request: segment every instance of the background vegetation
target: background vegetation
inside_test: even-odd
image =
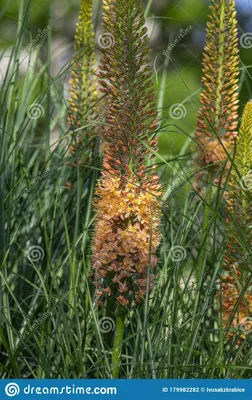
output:
[[[91,171],[84,168],[71,168],[67,163],[74,161],[69,151],[70,141],[67,123],[68,107],[68,84],[74,32],[80,1],[19,0],[1,0],[0,17],[0,290],[1,323],[0,328],[0,374],[2,378],[106,378],[111,376],[110,362],[115,320],[106,318],[106,309],[98,309],[93,299],[90,258],[93,222],[95,217],[92,212],[93,190],[99,171],[100,160],[97,154],[97,168]],[[201,85],[201,62],[208,2],[193,0],[174,1],[155,0],[146,2],[147,23],[153,50],[153,64],[159,114],[162,123],[160,130],[160,172],[166,193],[162,226],[163,241],[159,251],[159,264],[155,288],[146,303],[131,311],[127,319],[120,376],[130,378],[249,378],[252,370],[251,341],[249,337],[240,345],[235,334],[231,342],[227,340],[227,331],[222,329],[218,301],[216,301],[224,249],[223,234],[226,228],[221,193],[217,194],[211,204],[207,204],[193,189],[191,179],[194,173],[191,163],[193,148],[189,147],[196,123]],[[251,47],[241,47],[241,113],[245,104],[251,97]],[[237,0],[240,35],[251,30],[251,3]],[[207,236],[202,236],[202,212],[206,206],[210,209],[211,215]],[[206,245],[206,252],[199,272],[200,286],[195,286],[195,270],[201,247]],[[100,28],[100,2],[96,1],[95,25],[98,36]],[[189,27],[189,31],[166,56],[163,52]],[[81,180],[85,182],[79,195]]]

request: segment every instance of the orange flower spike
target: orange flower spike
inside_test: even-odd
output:
[[[159,229],[161,208],[160,210],[160,202],[154,192],[150,194],[144,191],[140,188],[127,182],[123,188],[117,188],[121,178],[105,177],[100,183],[97,192],[99,199],[95,206],[98,213],[95,232],[94,245],[93,266],[95,273],[95,281],[100,282],[99,291],[105,282],[103,284],[102,280],[105,270],[110,271],[115,269],[111,266],[116,265],[117,276],[116,279],[111,278],[114,282],[116,286],[116,293],[123,293],[127,301],[122,301],[120,295],[120,304],[125,305],[134,298],[134,293],[138,293],[139,283],[139,273],[143,279],[147,280],[147,272],[149,260],[149,254],[152,254],[150,267],[152,271],[157,263],[157,259],[153,257],[160,242],[160,234]],[[147,292],[143,289],[143,295]],[[133,288],[130,292],[128,288]]]
[[[140,302],[147,290],[147,285],[141,287],[140,283],[147,282],[147,276],[148,266],[153,271],[157,263],[156,251],[160,241],[160,234],[159,229],[161,212],[160,199],[162,191],[158,176],[151,167],[147,170],[143,164],[153,156],[149,148],[157,148],[157,141],[154,137],[157,126],[154,91],[152,91],[151,68],[147,67],[149,50],[147,46],[147,37],[141,0],[104,0],[104,21],[102,37],[109,38],[109,44],[102,49],[102,56],[99,77],[102,88],[106,88],[107,99],[107,108],[105,118],[106,123],[101,128],[100,136],[103,143],[103,176],[98,183],[94,206],[97,213],[93,246],[93,266],[95,278],[94,282],[98,291],[102,291],[106,295],[105,287],[111,287],[111,294],[121,306],[128,306],[133,300]]]
[[[234,162],[237,167],[232,169],[227,198],[227,206],[228,216],[226,221],[228,226],[231,228],[227,243],[224,262],[224,272],[222,278],[222,315],[224,328],[228,325],[233,311],[236,307],[237,310],[231,322],[231,329],[228,333],[229,339],[234,333],[240,332],[239,341],[241,342],[252,328],[251,314],[252,312],[252,284],[249,285],[246,291],[242,297],[242,289],[248,281],[250,275],[251,263],[252,234],[251,230],[252,222],[252,206],[251,202],[252,186],[252,100],[245,107],[239,132]],[[247,244],[247,253],[241,245],[241,241]]]

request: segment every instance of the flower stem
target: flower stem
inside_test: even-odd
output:
[[[197,275],[198,286],[200,286],[203,276],[204,265],[207,249],[207,245],[209,233],[209,223],[210,219],[211,207],[212,191],[213,183],[212,185],[213,177],[212,175],[209,171],[208,175],[208,179],[207,192],[205,198],[205,208],[203,222],[201,251],[199,257]]]
[[[121,357],[122,345],[124,333],[124,324],[125,314],[121,313],[118,313],[116,319],[115,337],[114,340],[112,356],[112,375],[115,379],[119,378],[119,374]]]

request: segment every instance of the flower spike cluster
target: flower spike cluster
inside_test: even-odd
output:
[[[252,102],[250,101],[246,106],[244,112],[238,138],[235,159],[235,165],[236,169],[233,169],[230,181],[230,190],[227,199],[227,206],[229,214],[227,221],[231,231],[228,241],[225,257],[224,268],[225,271],[222,277],[222,297],[223,325],[226,327],[231,319],[231,332],[227,335],[232,338],[233,332],[240,328],[240,340],[245,338],[248,331],[252,331],[252,282],[248,282],[251,273],[252,247],[252,205],[251,201],[252,189]],[[242,247],[240,240],[245,241],[247,250]],[[233,318],[231,318],[232,313],[237,304],[237,310]],[[243,295],[242,291],[245,286],[247,289]]]
[[[157,259],[155,253],[160,241],[160,237],[158,229],[160,222],[160,208],[155,191],[148,192],[132,182],[125,182],[119,177],[110,176],[102,179],[99,184],[99,188],[96,193],[98,197],[96,204],[98,215],[96,226],[94,244],[94,254],[93,259],[98,297],[102,297],[105,293],[116,295],[118,302],[122,305],[126,305],[134,298],[137,302],[141,302],[141,298],[145,295],[148,283],[147,276],[148,264],[153,269],[157,263]],[[154,273],[150,274],[149,288],[153,287]]]
[[[147,45],[148,39],[142,7],[142,1],[126,1],[120,0],[116,1],[104,0],[104,32],[110,34],[113,38],[113,44],[103,52],[100,68],[100,83],[102,87],[101,91],[108,95],[108,106],[106,122],[110,126],[105,126],[102,133],[105,143],[103,167],[109,173],[114,173],[128,176],[133,173],[142,181],[148,181],[144,161],[154,156],[147,146],[157,151],[157,142],[154,133],[157,128],[157,113],[155,107],[154,89],[152,83],[152,70],[149,64],[148,56],[150,51]]]
[[[196,133],[196,139],[199,149],[197,160],[199,167],[212,167],[222,161],[227,160],[227,153],[232,152],[237,134],[238,116],[239,59],[238,34],[235,5],[235,0],[211,0],[209,20],[207,24],[206,38],[206,42],[203,55],[203,76],[202,80],[203,90],[201,94],[201,106],[198,115],[198,119]]]
[[[132,300],[140,302],[146,291],[152,287],[154,276],[152,272],[157,263],[155,253],[160,241],[159,225],[161,212],[160,197],[162,193],[158,176],[154,171],[155,165],[147,167],[146,161],[154,158],[157,147],[156,131],[158,127],[151,68],[148,61],[149,49],[141,0],[104,0],[104,17],[103,34],[111,37],[111,45],[103,50],[99,74],[102,93],[106,94],[107,106],[105,123],[101,132],[101,138],[103,142],[103,173],[97,187],[95,206],[97,213],[93,250],[94,283],[97,288],[97,295],[101,301],[107,295],[115,297],[122,306],[128,305]]]
[[[86,157],[78,162],[84,164],[90,160],[92,149],[92,142],[96,133],[95,125],[91,123],[96,117],[96,104],[98,99],[95,52],[94,51],[95,45],[92,18],[92,10],[93,0],[81,0],[81,6],[78,21],[76,27],[74,53],[71,73],[71,77],[69,81],[70,87],[69,112],[69,120],[73,141],[70,152],[74,153],[79,149],[86,149],[81,154]],[[76,129],[91,124],[89,127],[75,133]]]

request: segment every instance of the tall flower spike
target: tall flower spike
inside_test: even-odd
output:
[[[242,296],[242,289],[247,285],[251,269],[252,225],[252,205],[251,201],[252,189],[252,102],[250,101],[246,106],[244,112],[238,138],[235,159],[236,170],[232,170],[230,182],[230,190],[227,199],[228,209],[229,215],[226,221],[230,227],[232,232],[229,238],[225,258],[224,266],[225,272],[222,278],[222,294],[223,300],[222,304],[223,312],[223,323],[226,327],[237,302],[238,306],[237,311],[231,323],[232,330],[242,329],[245,332],[240,334],[240,339],[244,339],[248,330],[252,331],[252,322],[251,318],[252,308],[252,282],[248,287],[244,295]],[[245,241],[248,251],[245,250],[240,243]],[[232,332],[230,332],[228,337],[232,336]],[[239,300],[240,296],[243,297]]]
[[[101,91],[107,95],[107,110],[106,123],[102,129],[101,136],[103,143],[103,175],[98,184],[95,208],[98,213],[95,229],[93,265],[97,290],[97,295],[101,298],[106,294],[115,296],[121,305],[127,305],[133,299],[140,302],[147,289],[153,286],[153,274],[148,278],[148,266],[152,271],[158,262],[155,253],[160,241],[159,227],[161,210],[160,203],[161,188],[157,174],[153,172],[156,166],[146,167],[146,161],[154,157],[151,149],[157,152],[157,141],[155,132],[158,127],[154,91],[152,84],[152,72],[148,62],[149,49],[141,0],[104,0],[104,16],[103,35],[110,38],[111,46],[104,49],[100,67],[100,79]]]
[[[209,20],[207,24],[206,38],[206,42],[203,54],[203,76],[202,80],[203,90],[201,94],[201,106],[198,115],[198,119],[196,133],[196,140],[199,146],[199,150],[197,158],[197,162],[200,167],[212,167],[217,163],[227,160],[227,153],[230,153],[234,146],[234,140],[237,136],[238,116],[238,99],[239,65],[238,32],[234,0],[211,0]]]
[[[83,158],[78,161],[84,164],[90,160],[92,149],[92,141],[96,133],[95,125],[91,123],[96,119],[96,105],[98,98],[95,59],[95,45],[92,18],[92,0],[81,0],[81,4],[79,16],[76,28],[74,51],[70,82],[69,117],[69,121],[73,138],[73,143],[71,147],[71,152],[75,153],[78,146],[78,152]],[[76,129],[91,124],[91,126],[75,133]],[[81,152],[80,149],[86,149]]]

